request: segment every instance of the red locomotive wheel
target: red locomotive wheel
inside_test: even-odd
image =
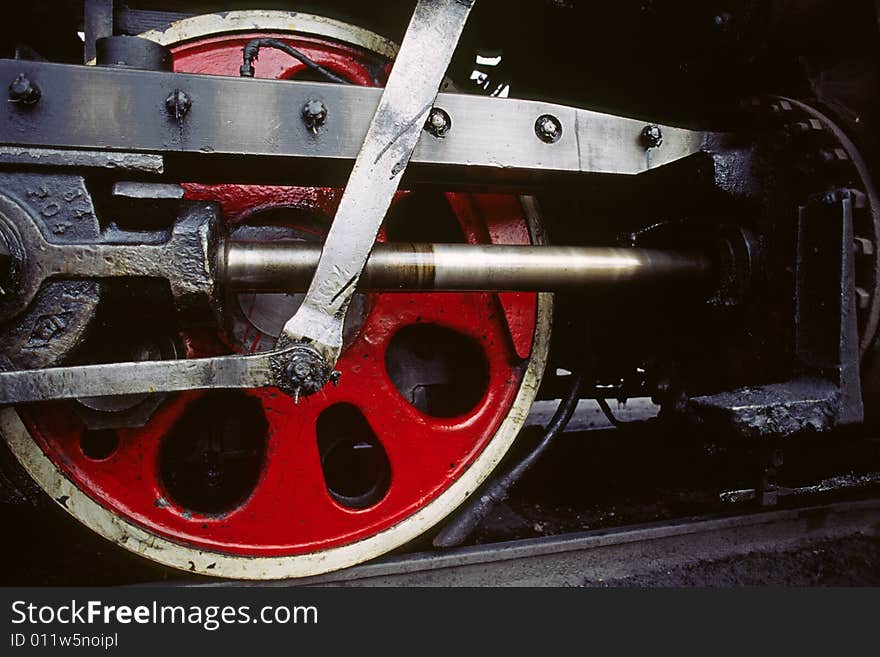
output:
[[[354,564],[400,546],[435,525],[473,492],[503,457],[524,422],[542,375],[549,342],[551,296],[534,294],[424,293],[361,294],[353,305],[341,361],[342,382],[298,403],[276,390],[194,392],[168,396],[142,428],[89,431],[67,404],[54,403],[2,413],[0,427],[17,456],[38,482],[73,515],[109,539],[137,553],[175,567],[211,575],[257,579],[306,576]],[[191,18],[145,36],[172,47],[177,71],[238,76],[242,46],[255,35],[282,38],[313,60],[358,85],[382,85],[396,47],[373,33],[328,19],[294,13],[254,11]],[[529,243],[541,239],[534,201],[510,196],[406,192],[399,194],[380,237],[392,241],[466,241],[472,243]],[[218,201],[232,233],[271,229],[276,239],[320,240],[332,220],[340,190],[232,185],[184,184],[188,198]],[[291,315],[301,297],[296,295],[230,295],[228,324],[221,333],[188,332],[180,338],[188,357],[269,349],[284,319]],[[305,75],[305,66],[283,53],[264,48],[256,64],[256,77],[293,78]],[[288,121],[299,121],[300,108],[289,108]]]

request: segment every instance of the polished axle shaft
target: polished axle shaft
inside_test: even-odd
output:
[[[711,260],[704,255],[674,251],[628,248],[497,245],[380,243],[375,245],[358,286],[362,290],[393,291],[417,290],[458,291],[551,291],[568,288],[595,287],[666,281],[704,280],[714,272]],[[224,245],[221,255],[221,278],[230,288],[242,291],[269,292],[300,292],[307,289],[315,270],[322,248],[319,243],[299,242],[233,242]]]

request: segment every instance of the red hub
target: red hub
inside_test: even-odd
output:
[[[392,293],[363,296],[337,368],[343,373],[339,388],[329,387],[297,404],[277,390],[195,392],[168,396],[143,428],[89,432],[67,404],[49,404],[21,411],[26,425],[48,458],[85,494],[125,522],[176,543],[226,555],[284,556],[314,553],[362,540],[394,527],[426,506],[465,474],[499,430],[519,394],[536,333],[537,294],[443,293],[418,294]],[[384,229],[382,239],[451,237],[472,243],[530,243],[530,229],[517,196],[400,193]],[[332,220],[340,190],[259,186],[185,184],[187,198],[219,201],[229,227],[279,220],[290,230],[318,238]],[[359,85],[382,84],[389,67],[387,61],[363,49],[314,37],[241,33],[191,41],[174,49],[176,70],[237,76],[243,43],[256,35],[283,38],[312,59]],[[259,298],[229,297],[242,312],[222,333],[182,335],[187,357],[268,349],[274,338],[258,320],[249,325],[248,311]],[[306,67],[282,53],[265,48],[256,65],[257,77],[290,78],[302,74]],[[299,121],[299,108],[289,108],[288,120]],[[445,219],[426,219],[425,212]]]

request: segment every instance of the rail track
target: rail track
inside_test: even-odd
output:
[[[584,400],[569,431],[482,524],[462,547],[442,550],[428,549],[426,540],[408,545],[389,557],[320,577],[268,582],[267,586],[595,586],[663,582],[666,574],[726,561],[741,569],[754,555],[782,555],[800,550],[819,554],[820,568],[849,568],[845,560],[855,551],[870,552],[880,572],[880,472],[872,441],[840,439],[837,444],[846,459],[829,461],[824,441],[794,445],[789,460],[792,469],[782,477],[777,507],[758,507],[746,478],[721,476],[730,468],[730,457],[717,462],[688,449],[663,445],[654,431],[613,429],[593,401]],[[57,506],[4,506],[4,516],[20,530],[16,559],[22,568],[7,581],[89,585],[148,584],[228,586],[231,582],[175,573],[141,560],[110,553],[107,545],[71,521]],[[617,417],[635,427],[657,411],[645,400],[615,409]],[[539,401],[527,423],[535,427],[545,424],[554,404]],[[844,571],[844,583],[872,583],[869,566]],[[747,582],[780,582],[765,564],[746,576]],[[826,543],[860,540],[843,555],[821,549]],[[725,584],[718,578],[700,571],[687,581],[696,584]],[[797,577],[809,566],[791,561],[786,568]],[[50,546],[62,535],[66,550],[59,552]],[[682,462],[697,466],[680,472]]]
[[[458,548],[441,552],[421,552],[385,558],[366,564],[321,576],[296,580],[295,585],[312,586],[567,586],[600,585],[606,582],[625,583],[629,579],[696,565],[763,554],[791,553],[831,542],[861,537],[873,540],[880,536],[880,497],[753,512],[690,518],[566,534],[552,537],[520,540]],[[267,585],[289,586],[292,582],[275,582]],[[224,583],[211,583],[206,586],[228,586]]]

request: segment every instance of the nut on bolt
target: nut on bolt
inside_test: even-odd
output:
[[[316,135],[318,130],[326,121],[328,113],[326,105],[320,100],[314,99],[309,101],[304,105],[302,113],[303,119],[309,129]]]
[[[319,391],[329,382],[337,385],[341,374],[329,366],[323,356],[314,348],[306,344],[296,344],[290,348],[282,346],[286,351],[278,356],[273,358],[272,365],[276,386],[283,391],[293,397],[295,404],[302,397],[309,396]]]
[[[641,142],[644,148],[648,149],[652,148],[656,148],[662,145],[663,137],[660,127],[654,124],[645,126],[641,133]]]
[[[41,98],[41,93],[38,87],[22,72],[10,84],[8,88],[9,102],[31,105],[37,102]]]
[[[535,124],[535,130],[536,134],[540,140],[546,143],[555,143],[561,138],[563,130],[560,121],[554,116],[546,114],[539,117]]]
[[[729,26],[731,22],[732,18],[731,14],[727,12],[720,12],[713,17],[713,23],[716,28],[720,30],[726,30]]]
[[[452,126],[451,118],[446,111],[437,107],[433,107],[430,112],[424,129],[437,138],[444,138]]]
[[[178,89],[176,89],[168,95],[165,101],[166,111],[172,116],[179,121],[188,113],[192,106],[192,100],[186,93]]]

